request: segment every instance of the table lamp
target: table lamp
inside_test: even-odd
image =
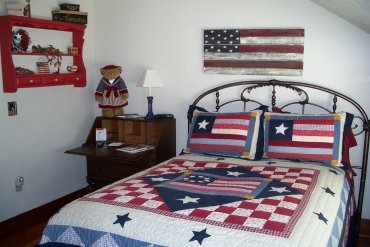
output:
[[[140,80],[137,84],[138,87],[142,87],[147,88],[149,89],[148,98],[147,96],[148,104],[148,112],[146,116],[145,115],[145,119],[153,119],[154,117],[154,115],[152,109],[153,98],[151,90],[152,87],[163,87],[163,85],[157,74],[156,70],[152,69],[147,69],[142,76]]]

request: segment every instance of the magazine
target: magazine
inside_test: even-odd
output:
[[[132,153],[131,154],[145,151],[154,149],[155,147],[150,145],[140,144],[135,144],[133,145],[127,146],[119,148],[116,149],[116,150],[128,153]]]
[[[125,114],[117,117],[126,119],[135,118],[142,118],[142,116],[135,113],[131,114]]]

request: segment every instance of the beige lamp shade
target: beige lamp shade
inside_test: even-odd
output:
[[[163,87],[163,85],[155,69],[147,69],[143,74],[140,80],[137,84],[138,88],[139,87],[149,88],[149,96],[151,96],[151,88],[154,87]]]

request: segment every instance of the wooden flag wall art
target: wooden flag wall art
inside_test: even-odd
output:
[[[265,75],[288,76],[301,76],[303,69],[304,41],[304,29],[214,29],[204,30],[204,72],[212,74],[226,74]]]

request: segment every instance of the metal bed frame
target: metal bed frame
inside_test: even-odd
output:
[[[281,110],[289,106],[298,105],[301,110],[300,114],[304,114],[307,106],[312,106],[318,108],[327,113],[336,113],[338,106],[338,98],[344,101],[346,106],[347,105],[355,107],[358,112],[356,113],[350,112],[355,115],[355,118],[352,127],[355,136],[364,135],[363,141],[362,158],[361,166],[353,167],[361,170],[360,179],[359,195],[356,213],[355,215],[356,221],[356,227],[355,232],[357,237],[359,232],[362,210],[364,197],[366,176],[369,151],[370,122],[365,110],[354,100],[347,96],[338,92],[325,87],[303,82],[271,80],[266,81],[262,80],[255,80],[251,81],[243,81],[230,83],[219,86],[209,90],[203,93],[196,98],[189,109],[188,114],[188,126],[190,126],[192,118],[192,112],[196,109],[204,109],[197,104],[208,96],[215,95],[215,106],[214,111],[217,112],[223,107],[232,103],[242,103],[245,112],[247,103],[253,103],[259,107],[268,107],[268,105],[261,103],[255,99],[251,99],[252,91],[264,88],[270,89],[271,97],[271,106],[273,110],[276,106],[277,98],[277,88],[283,88],[291,90],[301,99],[296,101],[292,101],[285,98],[284,101],[289,101],[280,107]],[[302,88],[313,90],[312,92],[324,92],[329,95],[328,98],[332,97],[331,110],[321,104],[312,102],[310,101],[308,93],[304,90]],[[234,87],[240,90],[240,97],[221,102],[220,96],[222,90],[228,89]]]

